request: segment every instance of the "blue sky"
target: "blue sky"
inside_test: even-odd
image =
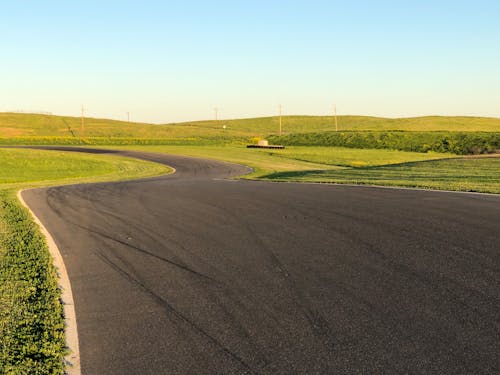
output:
[[[464,0],[298,1],[290,0],[214,1],[114,1],[0,0],[0,110],[48,111],[57,114],[77,115],[83,103],[91,116],[125,119],[129,111],[133,120],[159,123],[212,118],[214,106],[220,107],[221,118],[232,118],[275,115],[281,103],[285,114],[329,115],[335,102],[339,113],[395,117],[425,115],[476,115],[500,117],[500,1]]]

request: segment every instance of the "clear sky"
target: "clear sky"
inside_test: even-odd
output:
[[[102,0],[0,0],[0,110],[48,111],[57,114],[78,115],[83,103],[91,116],[124,119],[129,111],[132,120],[162,123],[189,120],[213,118],[213,107],[220,107],[220,118],[233,118],[276,115],[281,102],[284,114],[328,115],[336,102],[339,114],[379,115],[392,117],[424,115],[476,115],[500,117],[500,0],[332,0],[328,1],[308,0],[230,0],[163,0],[110,1]]]

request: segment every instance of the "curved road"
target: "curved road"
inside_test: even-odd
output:
[[[435,373],[458,374],[498,373],[500,366],[500,196],[328,185],[290,184],[227,180],[223,178],[243,174],[247,168],[225,163],[175,156],[126,152],[115,153],[164,163],[176,168],[177,174],[139,181],[67,186],[25,191],[22,196],[52,234],[61,250],[72,284],[78,324],[82,372],[86,374],[228,374]]]

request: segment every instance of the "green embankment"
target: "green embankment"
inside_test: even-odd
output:
[[[135,159],[119,157],[111,155],[98,155],[28,149],[0,148],[0,190],[13,189],[19,189],[27,187],[37,187],[58,184],[110,181],[146,177],[170,172],[168,167],[158,164]]]
[[[57,374],[63,371],[63,358],[66,352],[64,337],[64,324],[63,309],[60,299],[60,291],[57,285],[56,273],[44,239],[26,209],[21,206],[16,197],[16,191],[23,188],[59,184],[115,180],[151,176],[170,172],[169,168],[153,163],[105,155],[93,155],[22,149],[0,149],[0,233],[0,374]]]

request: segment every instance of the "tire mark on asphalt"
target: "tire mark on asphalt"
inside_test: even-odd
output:
[[[441,247],[445,248],[449,251],[453,251],[459,259],[462,252],[468,255],[471,261],[477,262],[479,256],[482,261],[481,268],[490,271],[497,275],[500,270],[500,265],[495,267],[498,259],[484,253],[478,254],[477,249],[474,248],[474,240],[462,236],[460,240],[456,240],[456,245],[450,248],[450,238],[442,239],[435,236],[435,225],[429,230],[424,230],[423,225],[418,225],[419,229],[417,234],[411,227],[402,227],[393,221],[384,220],[383,225],[384,231],[393,235],[397,235],[402,239],[406,239],[411,237],[417,235],[419,240],[425,239],[428,242],[439,243]],[[302,209],[297,204],[294,208],[303,215],[321,224],[325,229],[332,230],[337,229],[322,219],[325,214],[333,215],[351,222],[363,223],[363,227],[380,227],[380,221],[377,215],[370,215],[366,213],[355,215],[350,213],[330,210],[323,207],[316,208],[317,213],[322,213],[319,215],[312,215],[306,210]],[[442,214],[442,209],[436,209],[436,212]],[[427,254],[432,254],[431,250],[426,250]],[[426,221],[421,216],[420,221]],[[340,220],[336,222],[344,222]],[[466,245],[463,241],[467,241]]]
[[[67,223],[68,223],[85,231],[99,236],[120,244],[145,255],[155,258],[164,262],[168,264],[190,273],[194,275],[217,283],[218,281],[207,275],[201,273],[195,270],[190,268],[186,265],[177,262],[162,256],[158,255],[134,245],[113,237],[104,233],[90,228],[78,223],[71,221],[73,220],[65,219]],[[62,217],[62,213],[53,203],[49,201],[48,204],[51,209]]]
[[[226,315],[227,319],[231,320],[233,328],[237,329],[241,335],[249,340],[245,343],[252,347],[255,352],[260,353],[260,355],[255,356],[254,360],[260,363],[259,367],[265,367],[269,362],[265,355],[254,341],[248,334],[247,330],[235,316],[231,314],[216,294],[209,288],[215,288],[223,294],[232,295],[231,299],[233,304],[238,305],[246,311],[248,307],[241,304],[241,295],[236,295],[230,284],[221,282],[207,275],[201,273],[185,265],[157,255],[139,247],[100,231],[73,221],[70,219],[65,219],[66,222],[87,232],[101,238],[106,239],[119,244],[143,254],[147,255],[165,262],[204,279],[211,281],[210,285],[205,284],[206,292],[219,302],[218,306]],[[87,194],[85,191],[80,194],[72,194],[71,198],[78,198],[80,195],[86,203],[93,208],[93,214],[101,214],[105,222],[109,222],[109,216],[116,220],[124,226],[132,226],[132,224],[118,215],[112,213],[108,210],[102,208],[96,207],[92,200],[87,200]],[[59,209],[54,202],[58,200],[63,207],[65,194],[56,194],[56,192],[51,192],[52,201],[48,203],[53,211],[60,214]],[[128,265],[130,269],[135,268],[124,257],[113,251],[116,258]],[[194,253],[178,242],[169,240],[169,242],[173,242],[182,250],[194,255]],[[281,324],[273,315],[267,314],[274,320],[277,325]],[[138,227],[136,222],[133,225],[135,229],[143,229]],[[143,230],[141,230],[141,235],[149,235]],[[254,300],[255,307],[259,305],[259,301]],[[163,242],[157,241],[164,248],[166,248]],[[250,295],[246,295],[244,299],[250,299]],[[152,235],[150,239],[154,239]]]
[[[88,232],[99,236],[103,238],[107,239],[125,246],[140,253],[162,261],[168,264],[190,273],[201,278],[209,280],[213,282],[218,283],[218,281],[211,277],[188,267],[187,265],[179,263],[153,253],[121,240],[112,237],[106,234],[75,223],[72,223],[76,226]]]
[[[125,246],[142,254],[147,255],[160,260],[211,282],[209,285],[203,284],[206,288],[205,292],[210,294],[213,298],[219,302],[218,306],[232,323],[232,327],[238,331],[245,339],[246,345],[251,346],[254,352],[259,353],[259,355],[254,355],[252,362],[260,368],[267,366],[270,362],[265,355],[254,341],[249,335],[247,330],[235,316],[227,309],[222,301],[216,293],[210,288],[215,288],[224,294],[233,294],[230,285],[226,283],[222,283],[215,279],[192,269],[185,265],[155,254],[112,236],[103,232],[67,219],[66,222],[98,238],[110,241]],[[103,217],[104,221],[109,222],[109,216],[116,220],[124,226],[131,226],[132,224],[118,215],[110,212],[109,210],[98,207],[94,204],[92,200],[87,200],[87,193],[84,191],[82,195],[83,200],[92,208],[94,214],[99,214]],[[109,249],[120,262],[129,269],[129,274],[139,275],[134,266],[131,262],[127,261],[126,257],[120,255],[118,250],[115,250]],[[59,195],[55,193],[50,195],[54,202],[57,195],[58,200],[64,202],[63,194]],[[241,296],[237,298],[233,298],[232,303],[237,304],[247,310],[240,302]],[[49,205],[53,211],[59,214],[59,210],[52,201]],[[178,242],[178,246],[183,250],[187,251],[189,250]],[[103,259],[104,254],[102,251],[98,258]],[[143,229],[138,227],[135,222],[133,226],[135,229]],[[141,235],[148,235],[145,231],[141,230]],[[78,198],[79,195],[72,194],[72,198]],[[108,256],[106,264],[112,261]],[[255,305],[258,305],[258,301],[254,300]],[[150,239],[154,239],[152,235]]]
[[[320,226],[326,231],[330,232],[335,232],[343,236],[345,241],[350,242],[351,246],[357,248],[366,253],[367,256],[377,255],[379,259],[373,259],[380,261],[384,264],[388,265],[399,273],[401,277],[410,280],[409,275],[420,282],[424,286],[429,286],[433,284],[432,276],[436,277],[435,273],[431,271],[427,272],[427,277],[424,277],[422,273],[407,265],[396,261],[382,250],[375,244],[363,238],[353,236],[351,229],[345,229],[338,226],[334,227],[317,217],[313,217],[302,211],[302,215],[306,215],[316,222],[316,226]],[[454,297],[457,302],[481,315],[481,313],[476,305],[466,303],[452,288],[443,286],[448,293]],[[351,222],[363,222],[365,230],[367,226],[375,227],[373,222],[367,219],[361,220],[357,217],[353,215],[338,214],[336,211],[334,214],[342,216],[344,218],[349,218]],[[482,290],[467,288],[468,292],[476,295],[482,298],[493,299],[500,303],[500,299],[487,294]],[[460,289],[462,285],[450,277],[440,274],[439,277],[439,285],[446,281],[454,286],[454,289]],[[398,242],[408,237],[406,234],[400,233],[399,227],[393,225],[392,230],[388,230],[393,237],[398,237]],[[471,254],[473,252],[464,248],[454,249],[447,246],[447,252],[451,251],[457,254],[459,250]],[[500,268],[498,269],[492,265],[486,269],[500,272]],[[442,240],[442,248],[447,244]],[[296,210],[300,213],[300,208]],[[486,270],[482,269],[483,273]]]
[[[151,289],[137,277],[135,277],[126,271],[110,259],[100,250],[94,250],[95,254],[100,258],[114,270],[130,283],[135,285],[145,292],[156,303],[189,327],[207,340],[250,373],[256,374],[249,364],[248,364],[234,352],[228,348],[216,338],[211,335],[206,331],[188,318],[179,311],[166,299],[156,293]]]
[[[366,269],[370,269],[374,272],[379,272],[376,267],[377,262],[389,267],[386,271],[388,278],[394,270],[402,279],[406,279],[411,284],[415,286],[421,284],[424,290],[438,285],[442,296],[446,296],[449,302],[456,304],[457,310],[469,320],[473,321],[477,328],[486,332],[490,331],[499,332],[500,321],[491,314],[491,309],[480,309],[478,304],[467,302],[473,294],[476,301],[493,300],[497,302],[500,300],[479,290],[471,288],[465,288],[463,284],[443,274],[436,274],[432,271],[425,274],[405,264],[396,262],[375,244],[367,240],[354,236],[349,230],[333,227],[318,217],[312,217],[317,226],[322,226],[325,231],[340,233],[347,242],[351,242],[350,248],[356,248],[370,256],[376,255],[379,259],[373,258],[372,262],[363,264],[345,259],[342,260],[349,263],[353,270],[362,266]],[[435,326],[434,331],[439,334],[434,335],[434,340],[440,341],[443,346],[459,346],[467,349],[467,344],[463,342],[463,337],[456,332],[449,330],[447,326]],[[381,321],[392,321],[392,329],[397,328],[400,333],[401,337],[405,337],[405,323],[392,318],[386,311],[376,308],[371,312],[379,315]],[[359,220],[355,215],[341,215],[345,217],[349,217],[351,221],[363,221],[365,230],[367,224],[375,226],[369,219]],[[406,238],[405,234],[401,234],[398,227],[391,225],[394,229],[390,232],[393,237]],[[468,310],[473,314],[463,312],[464,308]],[[457,292],[463,290],[462,295]],[[449,251],[449,247],[444,247]],[[445,244],[443,240],[443,248]]]
[[[315,334],[319,336],[323,336],[329,338],[330,327],[326,319],[316,310],[308,308],[307,305],[312,305],[310,302],[300,290],[296,283],[292,274],[268,244],[261,237],[257,230],[253,229],[250,223],[242,219],[227,209],[216,204],[207,204],[205,201],[204,205],[214,208],[223,212],[225,216],[230,217],[249,233],[256,243],[256,250],[266,254],[274,269],[278,271],[281,279],[287,287],[293,297],[295,303],[300,309]]]
[[[336,232],[341,235],[350,244],[352,248],[357,248],[371,256],[375,255],[379,258],[376,262],[384,264],[388,267],[387,272],[394,269],[402,277],[413,283],[417,281],[426,288],[431,287],[436,280],[431,280],[427,277],[423,277],[422,273],[415,270],[404,264],[396,262],[381,250],[373,243],[354,237],[352,233],[344,231],[336,230],[322,221],[324,231],[329,233]],[[491,317],[485,317],[475,305],[466,303],[463,296],[461,296],[452,290],[453,287],[460,289],[463,286],[452,279],[447,278],[453,285],[452,287],[448,286],[442,286],[444,292],[449,295],[449,300],[457,304],[468,308],[481,318],[481,322],[491,321]],[[377,312],[381,322],[385,320],[383,329],[388,330],[387,321],[392,321],[392,327],[397,327],[401,335],[405,336],[404,327],[405,322],[401,322],[387,315],[387,311],[377,308],[372,305],[371,313]],[[461,342],[461,337],[451,334],[448,328],[443,326],[436,330],[435,339],[439,340],[444,345],[450,344],[449,340],[455,343]],[[363,267],[370,269],[374,272],[381,272],[374,266],[370,266],[364,263]],[[360,267],[359,263],[351,262],[351,266],[353,270]],[[483,293],[478,293],[481,298],[489,297]],[[285,269],[285,277],[289,277],[289,272]],[[441,279],[437,281],[438,285],[443,282],[441,274]],[[350,221],[356,221],[356,217],[352,216]],[[268,206],[269,211],[275,211],[272,207]],[[394,231],[399,234],[396,236],[401,236],[400,231]],[[491,328],[491,326],[483,326],[483,328]],[[305,213],[307,217],[313,216]],[[442,339],[447,336],[448,340]],[[255,230],[254,232],[255,237],[257,237]],[[387,276],[392,276],[388,272]],[[403,238],[407,237],[403,234]],[[265,248],[265,246],[260,247]]]

